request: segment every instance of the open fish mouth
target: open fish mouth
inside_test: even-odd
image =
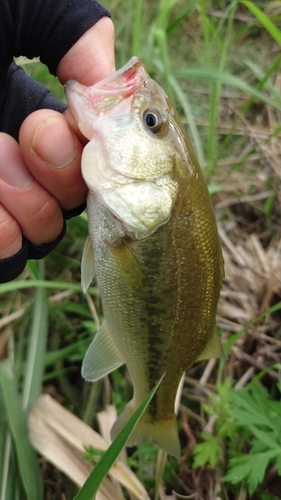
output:
[[[95,110],[99,113],[117,105],[122,99],[131,97],[144,83],[147,77],[144,64],[138,57],[133,57],[124,67],[101,81],[90,87],[84,86],[73,80],[69,80],[65,85],[65,90],[67,99],[70,104],[73,99],[86,99],[89,103],[92,109]]]

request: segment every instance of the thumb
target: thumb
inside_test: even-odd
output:
[[[61,83],[65,83],[69,79],[74,79],[85,85],[92,85],[115,71],[114,42],[114,27],[111,19],[107,17],[103,17],[94,25],[90,29],[86,31],[61,60],[57,68],[57,75]]]

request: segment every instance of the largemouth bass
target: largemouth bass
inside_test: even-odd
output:
[[[90,88],[73,81],[66,83],[66,94],[70,108],[82,133],[89,139],[82,156],[82,173],[89,190],[87,202],[89,233],[82,259],[82,282],[85,292],[96,273],[104,314],[104,321],[87,352],[82,367],[83,377],[90,381],[95,381],[126,363],[134,388],[134,395],[113,426],[112,439],[116,436],[164,373],[166,374],[155,396],[131,436],[128,446],[140,443],[150,438],[159,447],[176,456],[180,457],[180,447],[174,410],[175,398],[182,375],[195,361],[223,356],[215,321],[216,310],[223,277],[223,261],[213,208],[203,175],[185,131],[170,100],[162,88],[148,76],[141,60],[135,57],[120,70]]]

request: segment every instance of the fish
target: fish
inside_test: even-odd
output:
[[[83,135],[89,140],[82,154],[82,174],[89,190],[87,201],[89,233],[82,256],[82,285],[85,293],[95,274],[103,308],[104,320],[87,351],[82,366],[82,376],[89,381],[96,381],[126,363],[133,385],[133,397],[113,425],[111,436],[115,438],[164,373],[165,377],[148,407],[130,436],[127,446],[133,446],[149,439],[158,447],[179,458],[181,452],[175,413],[175,398],[183,374],[196,361],[224,356],[216,326],[216,311],[224,274],[224,267],[214,211],[203,173],[198,163],[189,139],[172,102],[160,85],[149,76],[141,59],[133,57],[124,67],[92,86],[87,87],[73,80],[66,83],[66,95],[69,106]]]

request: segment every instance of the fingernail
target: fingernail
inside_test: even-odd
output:
[[[72,133],[63,119],[55,118],[50,118],[41,122],[36,128],[32,143],[32,149],[38,157],[51,167],[60,168],[67,166],[75,157],[77,149]]]
[[[29,170],[26,166],[19,150],[18,146],[13,139],[5,137],[0,139],[0,179],[10,186],[17,187],[24,189],[28,188],[34,182],[34,178],[31,174]]]

